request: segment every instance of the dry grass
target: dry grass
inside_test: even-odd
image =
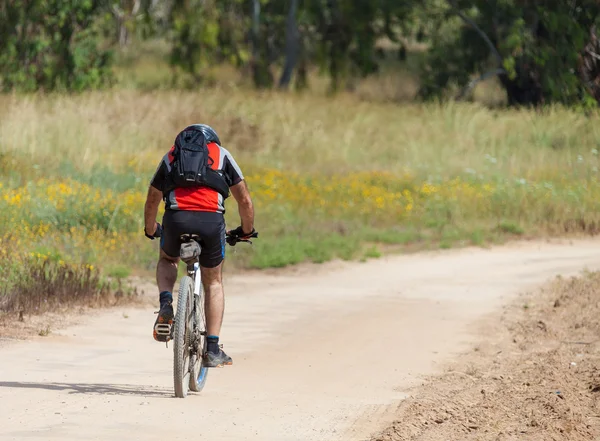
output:
[[[2,153],[16,152],[37,158],[70,159],[81,169],[88,170],[95,164],[102,163],[121,168],[132,163],[145,170],[156,162],[156,155],[169,146],[178,130],[190,122],[205,121],[214,126],[236,156],[259,165],[334,173],[350,169],[398,171],[408,169],[435,176],[452,177],[469,169],[476,173],[505,174],[526,178],[554,171],[560,174],[590,171],[597,163],[592,151],[598,147],[600,128],[594,120],[564,109],[552,108],[543,112],[490,110],[471,104],[423,105],[394,105],[362,102],[350,96],[340,96],[334,99],[307,94],[302,95],[209,89],[196,93],[177,91],[146,93],[125,90],[79,96],[25,97],[0,97]]]
[[[3,286],[0,292],[0,313],[38,314],[72,305],[88,305],[98,306],[108,304],[108,299],[112,297],[112,293],[108,284],[101,282],[98,271],[94,271],[92,266],[77,266],[60,264],[47,260],[23,262],[24,266],[15,277],[13,281]]]

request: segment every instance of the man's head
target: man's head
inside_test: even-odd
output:
[[[203,134],[206,140],[207,144],[214,142],[221,146],[221,143],[218,136],[213,128],[207,125],[203,124],[194,124],[187,127],[183,130],[194,130],[192,129],[200,130]]]

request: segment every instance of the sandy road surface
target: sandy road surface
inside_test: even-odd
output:
[[[555,275],[600,268],[600,241],[575,241],[571,243],[522,243],[487,250],[471,249],[384,258],[366,263],[338,263],[322,266],[314,274],[256,275],[229,278],[226,288],[228,294],[225,326],[222,336],[227,351],[234,357],[234,366],[211,371],[205,391],[184,400],[172,398],[172,351],[151,339],[151,328],[154,318],[150,308],[118,308],[84,319],[81,324],[31,341],[4,344],[0,349],[0,440],[254,440],[362,440],[392,419],[403,390],[482,336],[473,335],[471,324],[523,289],[529,289]]]

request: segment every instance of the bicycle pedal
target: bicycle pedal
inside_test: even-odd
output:
[[[171,329],[172,325],[170,324],[161,323],[157,323],[154,328],[155,331],[157,335],[170,337],[171,333]]]

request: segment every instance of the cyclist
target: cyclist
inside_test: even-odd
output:
[[[174,146],[162,159],[150,183],[144,211],[145,221],[145,234],[148,238],[161,237],[159,261],[157,265],[156,276],[159,293],[160,309],[155,324],[160,323],[172,324],[174,316],[172,304],[173,298],[172,292],[178,275],[177,268],[181,243],[180,236],[185,233],[200,235],[202,249],[200,259],[202,281],[205,293],[205,309],[207,324],[207,350],[203,364],[208,367],[215,367],[232,364],[232,359],[219,347],[219,338],[224,312],[224,294],[222,282],[222,267],[225,254],[225,241],[224,198],[223,193],[207,186],[182,187],[171,189],[168,184],[169,176],[174,159],[174,151],[180,136],[185,133],[195,135],[199,132],[204,136],[208,150],[208,166],[224,177],[230,190],[236,201],[241,219],[241,226],[226,233],[244,239],[254,233],[254,213],[253,204],[241,170],[230,153],[223,147],[216,133],[210,126],[202,124],[193,124],[180,132]],[[165,210],[162,227],[156,220],[159,205],[164,198]],[[154,331],[153,335],[156,341],[166,341],[166,337],[159,335]]]

